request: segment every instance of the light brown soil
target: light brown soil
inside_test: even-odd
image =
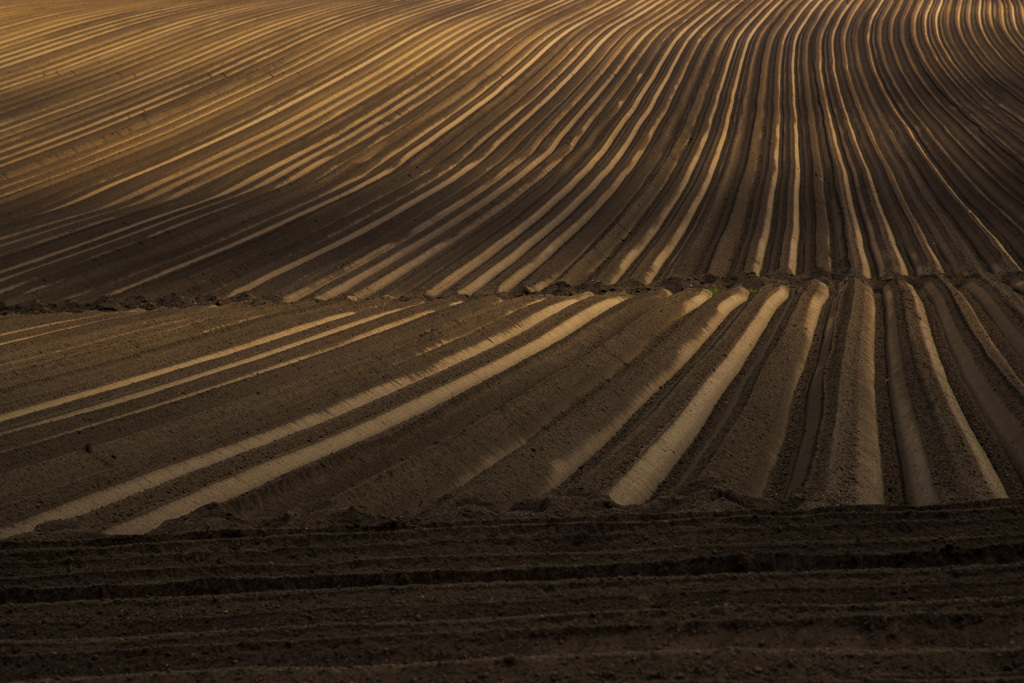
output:
[[[189,671],[224,677],[431,677],[564,675],[777,677],[872,676],[887,670],[898,651],[910,677],[1004,672],[1023,655],[1007,640],[1021,560],[1019,442],[1005,440],[1007,404],[974,398],[979,385],[1014,397],[1020,360],[989,313],[1013,315],[1020,296],[990,280],[982,289],[933,279],[874,291],[860,280],[804,287],[557,296],[303,305],[274,304],[1,317],[8,379],[2,430],[2,561],[6,637],[1,656],[11,677]],[[978,460],[971,449],[922,450],[922,470],[915,470],[901,447],[895,506],[834,508],[858,500],[848,472],[881,470],[881,444],[835,457],[836,432],[863,424],[863,402],[843,400],[847,381],[867,394],[878,424],[910,425],[926,438],[943,438],[936,411],[957,408],[976,443],[995,480],[969,478]],[[875,359],[873,333],[858,338],[849,324],[829,325],[829,299],[840,313],[866,296],[881,337],[915,345],[912,310],[898,304],[922,293],[958,303],[975,326],[929,336],[947,372],[941,385],[924,353],[901,367],[925,383],[880,402],[863,368],[893,378]],[[742,340],[753,340],[717,401],[642,505],[615,506],[614,489],[688,411]],[[931,488],[937,503],[971,503],[913,511],[899,505],[922,486],[922,473],[954,467],[962,474]],[[766,422],[772,388],[803,398]],[[963,595],[950,570],[993,587],[985,596]],[[994,368],[984,386],[959,373],[967,362]],[[949,361],[950,339],[981,349],[960,361]],[[808,466],[785,450],[812,436]],[[101,535],[145,531],[162,522],[143,542]],[[192,613],[226,603],[214,622]],[[120,610],[114,627],[96,608]],[[851,584],[885,590],[852,594]],[[810,315],[812,296],[827,304]]]
[[[48,2],[12,0],[0,4],[0,507],[0,679],[332,680],[825,679],[1012,679],[1024,672],[1024,231],[1024,13],[1011,2],[874,0],[392,2],[243,0]]]
[[[429,0],[368,5],[350,0],[283,3],[276,0],[102,1],[45,12],[32,0],[4,2],[0,152],[0,302],[10,305],[143,297],[322,297],[534,291],[559,283],[658,284],[698,276],[889,277],[989,272],[1016,283],[1024,263],[1024,118],[1024,55],[1020,11],[1013,3],[797,0],[716,1],[520,0],[513,2]]]

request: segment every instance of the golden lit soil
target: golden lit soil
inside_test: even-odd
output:
[[[0,14],[0,680],[55,677],[269,680],[664,679],[1009,678],[1023,670],[1024,525],[1024,8],[995,0],[378,0],[4,1]]]
[[[686,0],[493,0],[404,2],[229,0],[56,3],[10,0],[0,10],[5,29],[0,39],[0,300],[10,304],[142,295],[316,297],[538,291],[554,283],[655,283],[694,276],[860,276],[868,279],[980,272],[1019,278],[1024,257],[1024,11],[1015,2],[884,0]]]

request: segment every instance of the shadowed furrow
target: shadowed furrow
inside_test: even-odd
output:
[[[26,354],[47,338],[34,358],[35,393],[4,412],[2,535],[22,534],[46,523],[137,534],[216,502],[241,518],[268,519],[287,513],[311,518],[347,509],[388,517],[455,513],[474,506],[503,510],[543,499],[587,507],[607,498],[618,505],[676,505],[700,508],[721,492],[774,504],[800,505],[964,502],[1023,494],[1019,425],[1014,412],[1024,393],[1019,379],[1020,295],[979,277],[959,286],[938,278],[873,287],[854,277],[831,290],[822,283],[712,292],[700,289],[595,296],[494,298],[269,306],[255,329],[245,306],[96,314],[111,319],[104,329],[163,320],[158,333],[120,351],[138,358],[101,380],[93,368],[90,340],[101,333],[90,317],[42,326],[7,317],[3,336],[14,354]],[[56,366],[44,360],[70,346],[83,349]],[[60,481],[69,468],[79,473],[74,480]]]
[[[401,680],[680,679],[1002,679],[1023,670],[1024,310],[1024,7],[1008,0],[3,0],[0,16],[0,678]]]
[[[104,295],[262,295],[300,298],[543,289],[557,282],[654,283],[700,275],[849,275],[884,278],[982,270],[1014,277],[1024,262],[1024,187],[1020,21],[1018,10],[982,0],[947,3],[894,0],[678,3],[601,1],[548,3],[435,0],[401,4],[342,1],[122,5],[113,1],[66,9],[75,20],[17,1],[5,37],[0,190],[5,226],[0,238],[0,297],[6,302],[92,300]],[[124,50],[133,53],[132,70],[116,59]]]

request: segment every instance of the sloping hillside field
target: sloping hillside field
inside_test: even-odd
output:
[[[1012,678],[1024,672],[1024,92],[1024,4],[1010,0],[193,0],[7,0],[0,4],[0,680],[51,677],[270,680],[685,678]]]

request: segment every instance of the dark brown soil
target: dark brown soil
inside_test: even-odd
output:
[[[176,528],[141,538],[76,537],[6,541],[0,548],[0,632],[0,668],[4,680],[56,676],[103,676],[115,681],[134,673],[164,681],[200,676],[216,680],[428,680],[737,679],[755,680],[852,678],[877,680],[1012,679],[1024,668],[1024,539],[1020,503],[1002,503],[934,508],[841,508],[811,512],[766,511],[723,497],[724,510],[715,514],[656,511],[597,510],[587,515],[523,511],[496,519],[411,523],[378,522],[344,514],[315,521],[296,516],[249,528],[221,509],[204,509]]]
[[[0,680],[63,678],[89,680],[1022,680],[1024,663],[1024,13],[1014,2],[915,0],[92,0],[2,0],[0,21]]]

